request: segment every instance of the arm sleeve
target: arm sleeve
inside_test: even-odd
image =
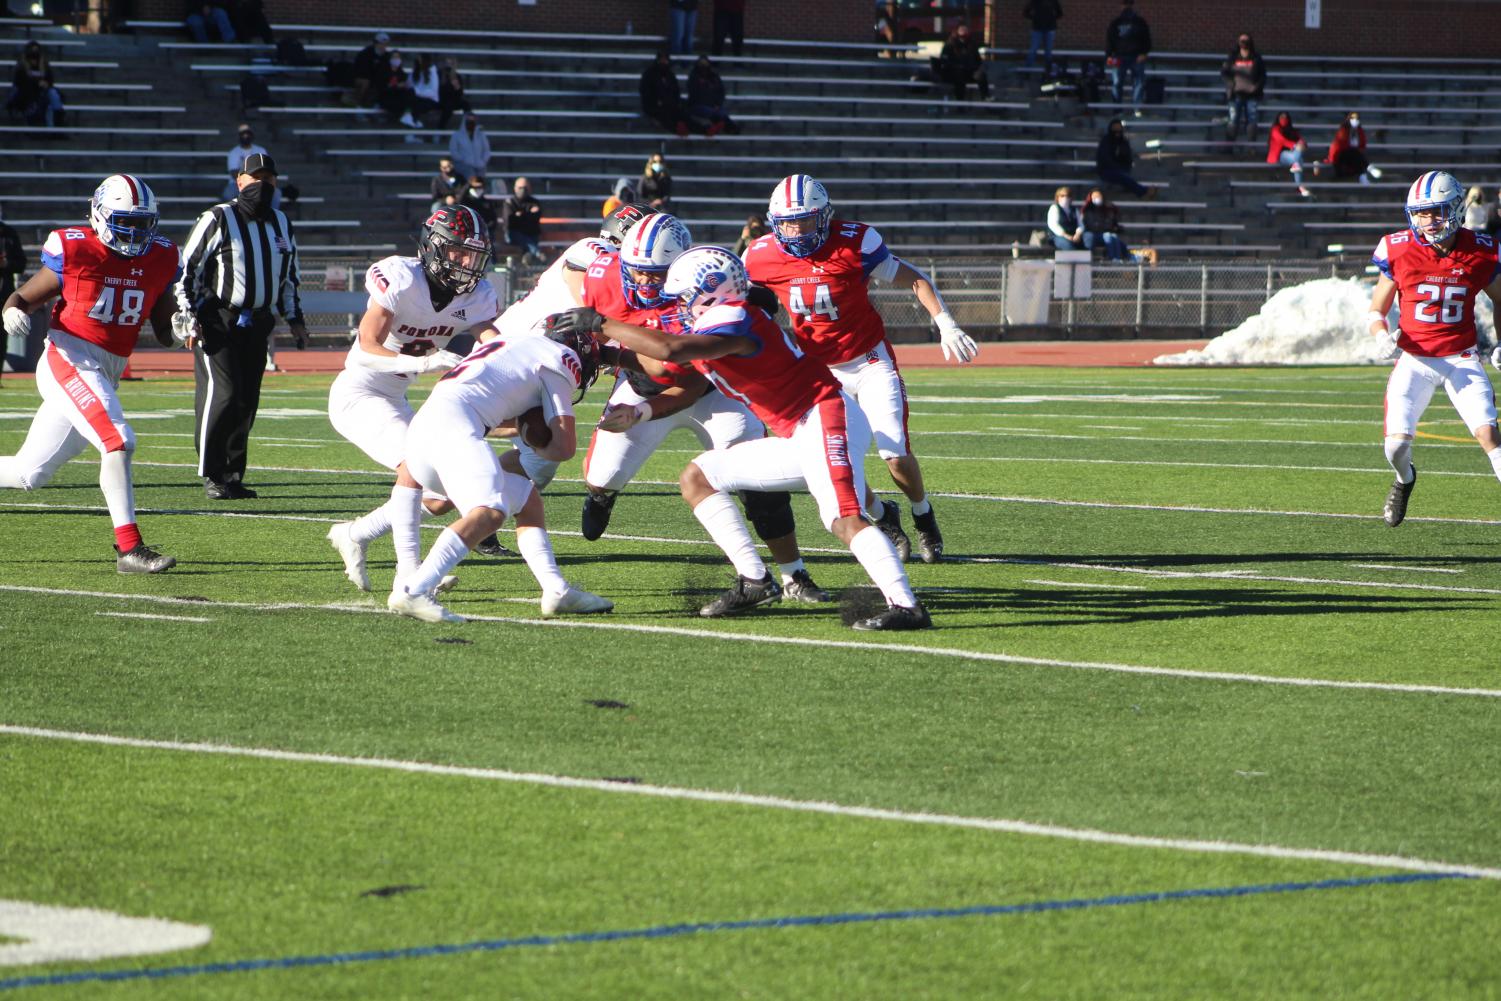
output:
[[[879,277],[874,272],[890,261],[895,260],[878,231],[873,227],[867,227],[863,235],[860,249],[861,265],[867,280]],[[893,264],[891,275],[895,273]]]
[[[220,239],[219,228],[217,224],[217,209],[210,209],[199,217],[182,251],[181,277],[174,289],[179,312],[190,312],[201,295],[201,286],[204,263],[217,249]]]

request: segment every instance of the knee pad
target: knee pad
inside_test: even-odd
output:
[[[741,490],[740,494],[748,520],[752,523],[759,537],[764,540],[780,538],[795,531],[795,522],[790,502],[790,493],[786,491],[769,491]]]

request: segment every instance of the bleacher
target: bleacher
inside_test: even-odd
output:
[[[516,175],[528,176],[549,220],[543,242],[554,249],[597,228],[598,209],[616,177],[635,177],[651,152],[662,151],[673,169],[675,206],[700,241],[734,242],[747,215],[762,208],[776,179],[801,168],[827,182],[837,208],[880,228],[896,251],[919,261],[953,257],[985,262],[1052,249],[1027,247],[1058,186],[1068,184],[1081,196],[1097,184],[1093,148],[1110,117],[1123,117],[1137,153],[1137,178],[1157,191],[1152,201],[1113,191],[1131,246],[1157,248],[1164,260],[1318,257],[1329,243],[1365,244],[1384,228],[1402,226],[1400,199],[1412,174],[1440,166],[1493,192],[1501,174],[1488,157],[1501,117],[1485,99],[1500,76],[1486,63],[1346,60],[1314,57],[1274,58],[1258,143],[1226,143],[1218,53],[1156,53],[1150,71],[1166,81],[1166,100],[1138,118],[1107,102],[1090,107],[1035,96],[1037,76],[1020,69],[1020,52],[996,52],[993,101],[957,102],[926,80],[923,58],[876,58],[877,47],[749,40],[744,56],[717,58],[741,134],[680,139],[639,116],[635,84],[659,37],[495,32],[464,33],[391,29],[395,49],[456,57],[494,149],[490,175],[501,197]],[[67,124],[53,132],[0,122],[0,200],[15,201],[8,214],[32,246],[54,225],[77,222],[96,178],[120,169],[140,173],[162,197],[166,235],[181,239],[196,210],[218,199],[236,123],[248,120],[303,195],[297,212],[303,246],[351,268],[363,256],[408,247],[427,206],[427,184],[447,146],[447,131],[399,127],[379,112],[345,106],[318,66],[278,66],[267,46],[192,43],[174,23],[134,22],[132,35],[75,37],[29,22],[0,22],[0,52],[34,36],[47,45],[69,106]],[[1339,181],[1311,172],[1345,110],[1363,112],[1373,161],[1388,171],[1374,186]],[[1293,113],[1309,144],[1311,200],[1299,198],[1285,169],[1265,165],[1264,129],[1281,109]],[[313,59],[352,58],[373,28],[278,24],[278,34],[300,38]],[[239,81],[248,74],[262,79],[279,105],[242,111]]]

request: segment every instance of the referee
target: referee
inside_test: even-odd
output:
[[[267,153],[247,155],[236,178],[237,198],[213,207],[199,217],[183,250],[182,276],[175,290],[178,312],[173,321],[175,336],[195,352],[195,446],[207,498],[218,500],[253,498],[257,493],[242,483],[248,456],[248,438],[255,419],[276,308],[286,320],[299,350],[306,347],[307,338],[298,291],[299,269],[295,238],[288,217],[272,207],[277,181],[276,165]]]

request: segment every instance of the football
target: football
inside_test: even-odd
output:
[[[534,448],[544,448],[551,442],[552,432],[546,419],[542,408],[538,406],[524,412],[516,418],[517,432],[524,442]]]

